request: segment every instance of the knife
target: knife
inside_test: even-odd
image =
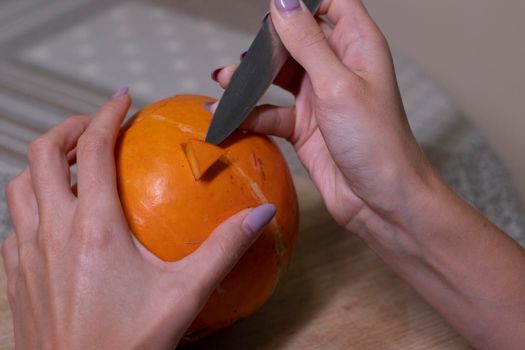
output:
[[[232,78],[228,87],[223,94],[207,132],[205,140],[206,142],[218,145],[243,123],[249,115],[259,100],[272,83],[290,55],[280,40],[271,20],[271,16],[267,15],[263,22],[262,26],[238,68]],[[303,2],[312,14],[316,12],[322,0],[304,0]]]

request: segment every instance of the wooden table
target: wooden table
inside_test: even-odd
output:
[[[251,317],[241,321],[233,327],[217,335],[186,347],[191,350],[210,349],[298,349],[302,350],[315,349],[408,349],[470,349],[463,339],[452,330],[413,290],[382,263],[359,239],[339,228],[328,215],[316,191],[308,181],[299,179],[297,184],[301,205],[301,230],[296,250],[290,266],[274,295],[264,307]],[[11,317],[4,292],[0,297],[0,349],[13,349]],[[1,273],[0,288],[5,291],[5,276]]]

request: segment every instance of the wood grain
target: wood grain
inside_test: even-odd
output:
[[[381,260],[358,239],[337,226],[326,211],[316,191],[308,181],[298,179],[297,184],[301,206],[301,229],[296,251],[290,266],[274,295],[257,313],[219,334],[186,347],[190,350],[213,349],[302,349],[402,349],[406,350],[421,349],[470,349],[466,342],[445,323],[412,289],[383,264]],[[0,349],[13,349],[11,319],[5,293],[1,293],[0,302]],[[5,289],[5,277],[2,273],[0,288]]]

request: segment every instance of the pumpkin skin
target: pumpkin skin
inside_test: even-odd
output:
[[[199,181],[195,180],[182,147],[190,139],[203,139],[213,116],[204,107],[205,102],[215,101],[208,97],[188,95],[178,95],[155,103],[138,112],[122,129],[116,144],[117,181],[122,206],[132,232],[143,245],[161,259],[167,261],[176,261],[194,252],[220,223],[239,211],[265,203],[276,204],[277,211],[274,218],[213,294],[184,337],[183,342],[191,341],[211,334],[254,312],[270,297],[283,270],[287,265],[294,246],[298,227],[298,208],[297,197],[287,165],[280,151],[268,137],[238,130],[220,145],[225,151],[227,162],[214,164]]]

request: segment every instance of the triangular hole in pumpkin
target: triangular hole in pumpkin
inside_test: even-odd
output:
[[[182,145],[187,160],[195,180],[200,180],[205,173],[218,161],[219,161],[225,152],[222,148],[209,143],[203,142],[205,141],[191,139],[186,143]]]

